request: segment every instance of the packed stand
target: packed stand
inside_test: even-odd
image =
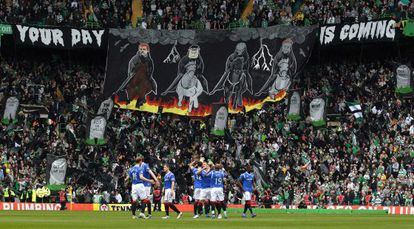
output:
[[[82,161],[78,156],[77,142],[85,128],[82,129],[81,123],[85,122],[89,111],[87,105],[96,100],[101,93],[103,78],[103,71],[95,68],[64,64],[56,60],[45,62],[6,60],[2,58],[0,73],[1,77],[0,92],[0,98],[15,96],[20,100],[19,120],[16,124],[0,126],[0,153],[1,157],[0,180],[2,184],[0,195],[5,196],[5,190],[12,190],[6,196],[12,196],[32,200],[32,196],[28,192],[46,186],[46,157],[47,153],[58,154],[67,154],[71,168],[80,168]]]
[[[19,0],[0,0],[0,22],[15,24],[47,25],[62,26],[89,27],[103,27],[108,28],[117,27],[124,28],[130,24],[131,8],[131,1],[129,0],[116,1],[112,0],[99,1],[85,0],[72,0],[68,1],[54,0],[39,1]]]
[[[387,18],[393,18],[398,21],[412,18],[414,13],[414,3],[410,0],[389,1],[383,0],[356,1],[322,0],[280,0],[276,1],[266,0],[254,0],[253,7],[250,14],[246,14],[246,18],[241,17],[247,6],[247,0],[198,0],[194,1],[182,0],[177,1],[167,0],[142,0],[143,15],[136,20],[132,18],[134,14],[131,0],[116,1],[112,0],[99,1],[83,0],[60,1],[56,0],[40,1],[16,0],[0,0],[0,22],[15,24],[20,23],[42,25],[88,27],[122,28],[167,29],[171,30],[180,29],[227,29],[237,27],[265,27],[278,24],[307,25],[340,23],[345,22],[354,22]]]
[[[255,196],[255,201],[262,206],[273,204],[297,205],[301,203],[325,206],[334,204],[389,205],[413,206],[414,160],[414,117],[412,104],[394,94],[394,62],[373,62],[362,64],[346,62],[307,67],[302,81],[296,82],[295,87],[305,89],[303,96],[305,116],[312,98],[322,96],[327,98],[331,124],[325,128],[313,128],[308,119],[298,123],[286,121],[286,103],[268,104],[263,110],[231,116],[229,133],[222,139],[209,135],[210,125],[208,120],[197,120],[165,114],[154,114],[114,109],[108,124],[106,134],[108,145],[101,147],[91,147],[84,144],[88,115],[96,110],[103,83],[103,70],[95,67],[71,66],[58,62],[42,63],[1,59],[1,96],[18,95],[21,104],[45,106],[47,117],[31,110],[28,106],[20,110],[17,124],[0,126],[0,153],[1,159],[0,180],[2,188],[0,194],[4,200],[4,190],[12,190],[17,201],[32,201],[23,195],[32,189],[46,186],[46,157],[48,153],[63,155],[68,159],[67,182],[70,201],[84,203],[128,203],[130,198],[130,184],[125,180],[127,171],[137,154],[142,154],[153,170],[161,177],[162,164],[170,163],[177,180],[177,200],[184,203],[192,201],[193,183],[188,164],[196,160],[202,160],[222,163],[229,174],[226,193],[228,203],[240,203],[243,196],[235,181],[249,163],[263,176]],[[345,102],[359,100],[363,107],[364,122],[356,121],[348,109]]]

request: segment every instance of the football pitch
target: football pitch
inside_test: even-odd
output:
[[[204,217],[199,219],[192,219],[191,213],[186,213],[182,219],[175,219],[175,213],[171,214],[171,218],[166,220],[161,219],[162,213],[158,213],[154,214],[152,219],[142,220],[144,219],[133,220],[129,212],[46,212],[24,211],[2,211],[0,214],[0,228],[23,228],[27,229],[36,228],[123,228],[164,228],[168,229],[175,228],[183,229],[188,228],[194,229],[209,228],[336,228],[377,228],[394,228],[398,229],[403,228],[414,228],[414,216],[400,215],[386,215],[366,214],[350,215],[320,214],[311,214],[295,213],[291,214],[283,213],[268,213],[258,214],[257,218],[248,218],[244,219],[237,213],[230,213],[228,219],[209,219]]]

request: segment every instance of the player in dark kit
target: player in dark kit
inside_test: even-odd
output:
[[[165,207],[166,215],[163,219],[168,219],[169,217],[169,210],[170,208],[176,212],[177,214],[177,219],[179,219],[182,217],[183,213],[179,211],[173,202],[175,198],[175,191],[174,189],[176,184],[175,181],[175,176],[170,170],[168,165],[164,165],[163,169],[165,173],[164,180],[164,203]]]
[[[238,185],[242,188],[243,194],[243,198],[245,202],[244,210],[242,216],[244,218],[246,218],[246,214],[247,210],[249,210],[253,219],[257,215],[253,213],[251,206],[251,196],[253,192],[254,188],[254,175],[252,171],[252,168],[249,164],[247,167],[247,171],[244,173],[240,175]]]

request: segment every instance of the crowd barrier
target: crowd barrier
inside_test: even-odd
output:
[[[372,211],[376,210],[381,211],[386,211],[390,214],[397,215],[414,215],[414,206],[369,206],[353,205],[349,206],[335,205],[332,206],[327,206],[326,209],[335,210],[343,210],[350,211],[348,210],[359,211]],[[59,211],[62,206],[58,203],[12,203],[0,202],[0,211]],[[130,211],[130,204],[90,204],[68,203],[67,206],[67,210],[72,211]],[[193,205],[187,204],[176,205],[180,211],[187,212],[193,212]],[[270,209],[287,209],[287,207],[283,205],[272,205]],[[228,208],[233,209],[238,209],[243,208],[243,205],[228,205]],[[317,209],[317,205],[311,205],[306,208],[311,209]],[[297,209],[297,206],[290,206],[290,209]],[[163,205],[161,210],[165,210]]]

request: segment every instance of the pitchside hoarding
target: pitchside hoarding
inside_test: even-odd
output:
[[[374,206],[352,205],[348,206],[342,205],[333,205],[331,206],[326,206],[326,209],[337,210],[345,210],[368,211],[372,211],[377,210],[384,211],[384,210],[388,211],[388,214],[405,215],[414,215],[414,206]],[[60,211],[60,204],[56,203],[5,203],[0,202],[0,210],[7,211]],[[130,211],[130,204],[89,204],[67,203],[67,210],[72,211],[123,211],[127,212]],[[185,212],[193,212],[193,205],[187,204],[180,204],[182,205],[177,205],[178,209]],[[286,209],[286,206],[282,205],[272,205],[270,209]],[[243,205],[228,205],[228,208],[240,209],[244,207]],[[311,205],[306,207],[309,209],[316,209],[320,206]],[[297,206],[290,206],[290,209],[297,209]],[[161,210],[164,210],[163,205]]]

